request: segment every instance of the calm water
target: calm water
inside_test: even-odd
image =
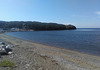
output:
[[[26,32],[11,32],[6,34],[8,35],[19,38],[35,42],[49,45],[62,48],[65,48],[77,51],[86,53],[100,56],[100,29],[94,29],[90,28],[92,29],[83,29],[71,30],[55,31],[42,31]]]

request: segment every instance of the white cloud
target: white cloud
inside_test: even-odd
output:
[[[96,13],[96,14],[100,15],[100,11],[99,11],[97,12]]]

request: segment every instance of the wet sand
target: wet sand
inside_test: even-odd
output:
[[[2,56],[2,58],[0,58],[0,60],[4,60],[5,59],[9,60],[14,61],[17,66],[17,67],[13,69],[16,70],[100,70],[100,58],[99,56],[95,56],[81,53],[74,51],[58,48],[45,45],[40,44],[27,41],[20,39],[5,35],[6,34],[0,34],[0,41],[2,41],[6,43],[10,43],[14,45],[15,47],[13,49],[14,54],[5,56]]]

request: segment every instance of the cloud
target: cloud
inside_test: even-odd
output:
[[[100,11],[99,11],[97,12],[96,13],[96,14],[100,15]]]

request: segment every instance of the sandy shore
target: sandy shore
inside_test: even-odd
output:
[[[0,62],[2,60],[10,60],[14,62],[17,66],[17,67],[12,70],[100,70],[100,58],[99,56],[95,56],[81,53],[74,51],[67,50],[54,47],[44,45],[40,44],[27,41],[12,37],[8,36],[4,34],[0,34],[0,41],[2,41],[6,43],[10,43],[14,45],[15,47],[13,49],[14,54],[10,55],[2,56],[2,58],[0,58]],[[0,70],[3,70],[1,67]]]

